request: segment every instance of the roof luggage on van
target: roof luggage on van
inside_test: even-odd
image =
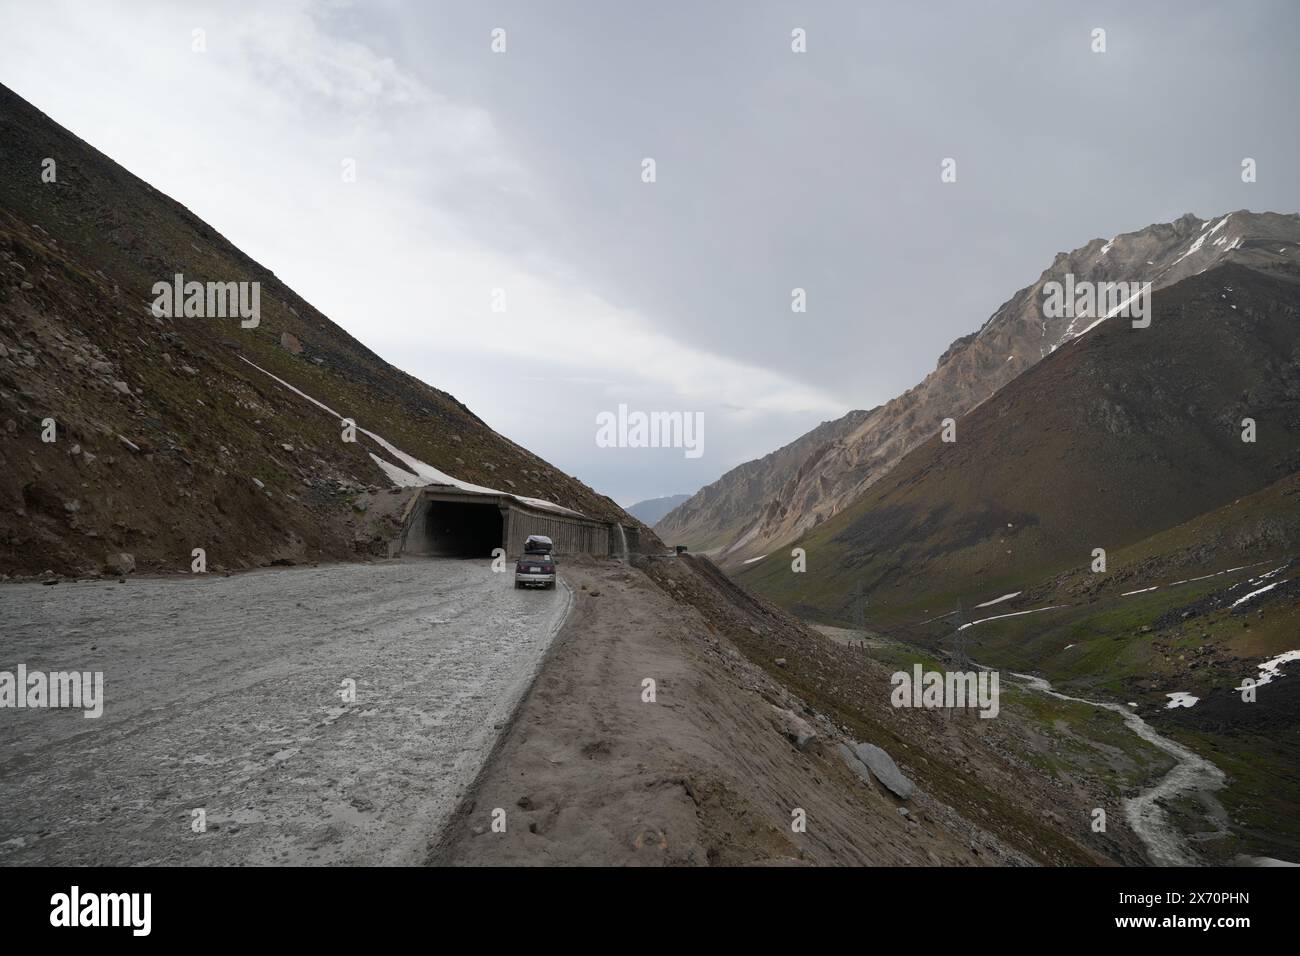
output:
[[[529,535],[526,540],[525,545],[525,553],[549,553],[553,550],[553,545],[552,541],[549,537],[541,535]]]

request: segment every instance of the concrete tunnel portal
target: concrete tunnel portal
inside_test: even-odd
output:
[[[426,486],[415,491],[404,512],[401,535],[390,545],[390,554],[409,554],[436,557],[491,558],[494,550],[501,547],[511,559],[522,552],[525,539],[532,533],[552,538],[556,556],[584,553],[605,557],[636,548],[638,536],[634,527],[620,529],[619,524],[591,519],[572,511],[556,511],[536,506],[507,494],[474,492],[446,486]]]
[[[422,531],[425,541],[423,552],[432,556],[453,557],[490,557],[494,548],[502,547],[504,516],[496,503],[477,503],[431,500],[425,509]]]

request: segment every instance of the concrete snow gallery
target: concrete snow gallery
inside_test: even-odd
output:
[[[0,671],[0,708],[74,708],[83,709],[85,719],[99,718],[103,712],[104,699],[103,695],[104,677],[102,672],[54,672],[28,671],[26,664],[19,664],[16,672]]]
[[[891,695],[891,704],[897,708],[913,707],[930,709],[978,707],[980,718],[995,718],[1000,710],[999,697],[999,671],[944,672],[936,671],[923,672],[922,664],[916,663],[911,674],[904,671],[895,672],[891,677],[891,684],[895,685]]]

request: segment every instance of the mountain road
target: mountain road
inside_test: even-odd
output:
[[[573,603],[570,589],[516,591],[512,573],[493,573],[490,561],[436,559],[264,570],[229,577],[211,576],[0,585],[0,672],[28,675],[71,672],[103,675],[102,715],[88,718],[87,707],[4,706],[0,719],[0,864],[411,864],[423,861],[431,841],[481,767]]]

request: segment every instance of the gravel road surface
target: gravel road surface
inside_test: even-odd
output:
[[[573,601],[570,589],[515,591],[512,574],[492,573],[489,562],[445,559],[263,571],[235,576],[0,586],[0,671],[101,671],[104,676],[104,712],[95,720],[74,709],[0,709],[0,864],[412,864],[422,862],[438,830],[479,769]],[[345,681],[355,681],[356,702],[342,701]],[[195,833],[196,810],[203,810],[207,829]]]

